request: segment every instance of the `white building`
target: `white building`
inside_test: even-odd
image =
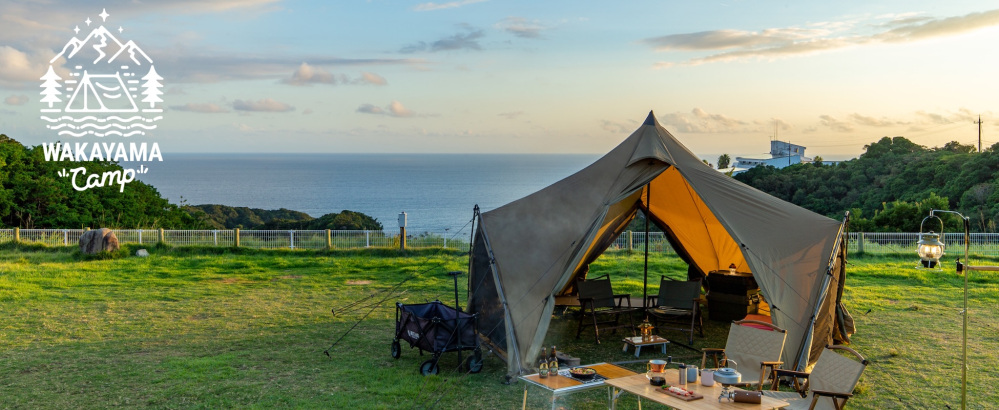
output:
[[[734,162],[730,168],[720,169],[719,171],[727,173],[730,172],[734,175],[745,171],[751,168],[762,165],[769,165],[778,168],[783,168],[788,166],[805,162],[811,162],[812,158],[804,156],[806,147],[782,141],[771,140],[770,157],[759,158],[747,157],[736,157]]]

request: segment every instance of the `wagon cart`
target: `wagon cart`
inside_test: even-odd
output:
[[[424,351],[431,352],[433,357],[421,363],[419,370],[422,375],[438,374],[438,362],[443,353],[457,351],[459,355],[459,362],[462,363],[461,352],[467,350],[474,351],[463,363],[463,368],[471,373],[477,373],[481,371],[483,364],[482,352],[479,345],[477,322],[477,314],[471,314],[461,311],[456,299],[456,308],[452,308],[439,301],[419,304],[408,304],[396,303],[396,317],[395,336],[391,346],[391,356],[397,359],[401,357],[401,340],[407,341],[411,348],[418,348],[422,356]],[[456,284],[458,272],[452,272],[448,274],[454,276]]]

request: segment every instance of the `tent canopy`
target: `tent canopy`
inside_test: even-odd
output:
[[[707,166],[661,126],[651,112],[642,126],[613,150],[584,169],[533,194],[479,215],[470,261],[469,311],[480,314],[479,329],[484,339],[506,356],[511,375],[529,370],[543,343],[554,306],[555,296],[570,293],[575,279],[586,274],[586,266],[604,252],[642,208],[662,228],[684,259],[702,272],[725,270],[733,263],[743,272],[752,272],[771,308],[773,324],[788,330],[784,360],[802,370],[834,336],[845,339],[847,331],[837,326],[837,318],[847,314],[840,303],[844,277],[845,246],[841,246],[845,223],[822,216],[749,187]]]

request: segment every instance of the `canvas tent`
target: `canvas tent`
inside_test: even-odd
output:
[[[784,366],[803,369],[833,337],[842,342],[851,331],[844,322],[853,323],[840,302],[843,288],[845,256],[844,228],[846,224],[787,203],[741,183],[709,167],[677,141],[650,113],[644,124],[617,147],[582,170],[531,195],[479,215],[473,241],[470,263],[468,310],[480,314],[479,327],[482,338],[507,360],[510,375],[529,372],[541,349],[557,296],[572,293],[575,279],[585,274],[586,266],[607,249],[641,209],[647,209],[651,220],[663,229],[677,253],[701,272],[726,269],[734,262],[742,272],[752,272],[772,310],[773,323],[788,330]]]

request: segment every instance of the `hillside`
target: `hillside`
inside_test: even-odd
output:
[[[978,154],[974,147],[953,142],[937,148],[926,148],[901,137],[885,138],[864,147],[866,151],[859,158],[834,165],[800,164],[781,169],[770,167],[756,167],[734,178],[782,199],[836,219],[842,219],[845,211],[851,211],[851,231],[897,231],[918,232],[920,222],[931,209],[957,210],[971,219],[972,230],[976,232],[996,232],[999,213],[999,143]]]

